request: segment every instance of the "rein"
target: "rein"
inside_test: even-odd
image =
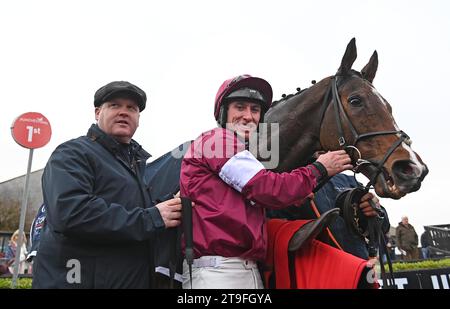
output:
[[[351,189],[345,198],[342,207],[342,215],[347,226],[363,239],[367,236],[368,244],[369,257],[376,257],[381,246],[382,250],[386,256],[389,272],[389,277],[387,276],[383,259],[380,253],[379,261],[381,270],[381,274],[383,282],[383,288],[396,289],[393,273],[392,263],[388,251],[384,234],[382,230],[382,223],[384,219],[384,214],[375,204],[372,200],[368,200],[373,209],[377,211],[378,215],[374,217],[367,218],[360,214],[359,203],[362,197],[369,191],[364,188],[359,187]]]

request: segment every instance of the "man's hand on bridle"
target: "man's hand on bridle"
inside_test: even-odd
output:
[[[360,202],[359,207],[363,213],[366,217],[373,217],[378,215],[378,214],[377,210],[372,207],[372,206],[369,202],[369,200],[372,200],[376,208],[381,209],[380,202],[379,204],[379,199],[371,193],[367,193],[362,197]]]

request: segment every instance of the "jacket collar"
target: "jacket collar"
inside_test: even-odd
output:
[[[103,131],[99,128],[97,124],[92,124],[87,133],[87,137],[94,141],[98,142],[100,144],[114,154],[118,154],[120,150],[120,146],[119,142],[112,137],[108,135]],[[132,153],[134,154],[135,158],[139,161],[143,160],[144,162],[152,156],[148,152],[144,150],[140,144],[133,140],[131,140],[130,144]]]

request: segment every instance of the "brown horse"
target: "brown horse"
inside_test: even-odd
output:
[[[391,106],[378,92],[372,84],[378,65],[378,58],[376,50],[360,73],[350,68],[357,57],[355,39],[352,39],[348,45],[337,74],[324,79],[305,90],[274,103],[265,116],[265,123],[279,123],[279,164],[275,171],[288,171],[305,164],[315,151],[347,149],[353,160],[357,170],[370,179],[370,184],[374,186],[378,196],[398,199],[411,192],[417,191],[428,170],[418,154],[411,149],[409,137],[399,129],[392,115]]]

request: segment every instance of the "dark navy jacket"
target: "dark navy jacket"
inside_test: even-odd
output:
[[[43,194],[47,212],[47,216],[40,240],[39,251],[35,259],[33,288],[151,288],[151,278],[154,271],[152,243],[156,231],[164,229],[164,223],[158,211],[152,203],[144,181],[145,162],[150,155],[132,140],[131,151],[134,159],[130,161],[121,149],[120,144],[93,125],[87,135],[64,143],[57,147],[46,165],[42,179]],[[80,270],[80,277],[76,272]]]

